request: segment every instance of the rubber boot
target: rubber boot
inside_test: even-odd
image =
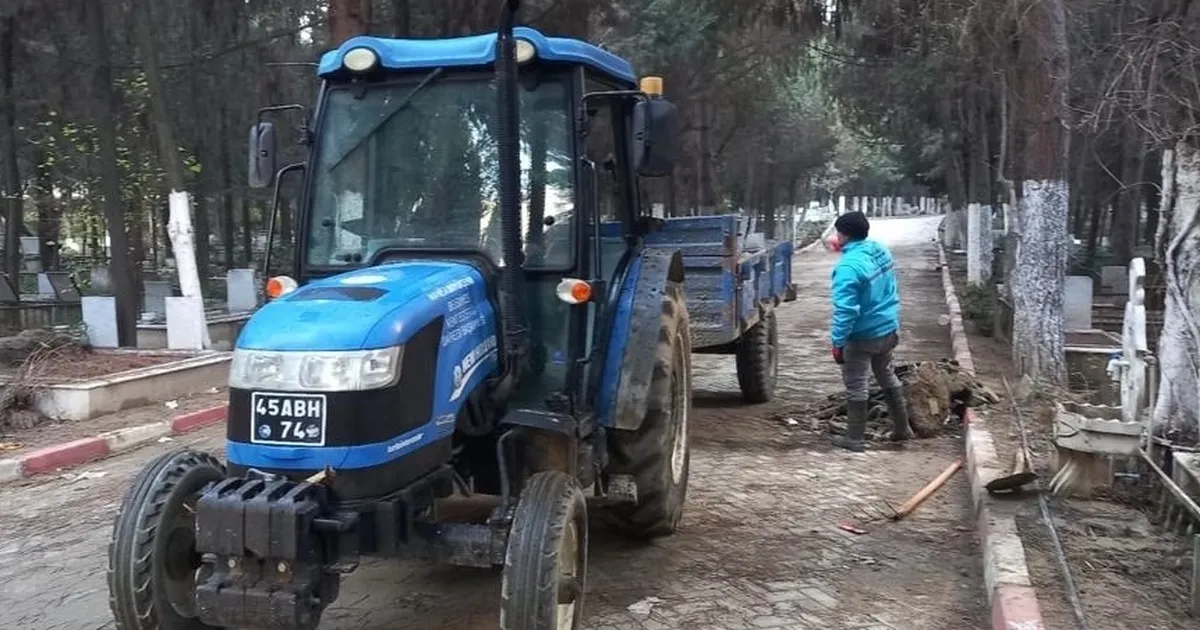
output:
[[[847,426],[845,435],[832,437],[832,441],[835,446],[854,452],[861,452],[865,450],[864,434],[868,417],[868,401],[847,401],[846,405],[847,413]]]
[[[914,437],[910,427],[905,398],[902,388],[891,388],[884,391],[886,403],[893,422],[893,429],[890,435],[891,442],[902,442]]]

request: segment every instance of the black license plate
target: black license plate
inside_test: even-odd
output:
[[[252,443],[295,446],[324,446],[326,437],[326,396],[321,394],[266,393],[252,392],[251,397],[251,439]]]

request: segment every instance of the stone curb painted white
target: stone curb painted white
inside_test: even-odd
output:
[[[165,421],[120,429],[99,434],[98,436],[106,441],[112,454],[134,449],[146,444],[158,441],[160,438],[171,435],[171,421]]]
[[[0,459],[0,484],[9,483],[23,478],[21,459],[11,458]]]
[[[1030,630],[1041,630],[1045,627],[1029,575],[1024,547],[1014,517],[995,509],[995,502],[985,489],[986,483],[1005,473],[996,452],[994,440],[984,421],[968,409],[965,421],[965,446],[972,501],[982,553],[985,587],[994,628],[1011,628],[1015,622]],[[951,343],[954,356],[962,369],[973,375],[975,370],[957,296],[943,244],[939,242],[938,254],[949,317]]]

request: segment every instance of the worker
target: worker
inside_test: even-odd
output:
[[[894,260],[890,251],[878,241],[868,239],[870,224],[863,212],[853,212],[840,216],[835,222],[831,246],[843,254],[833,270],[831,288],[833,307],[831,330],[832,356],[841,369],[846,391],[847,426],[845,435],[833,437],[834,445],[858,453],[865,449],[864,435],[868,418],[869,378],[872,372],[883,391],[893,426],[890,440],[901,443],[911,437],[902,384],[892,369],[892,353],[899,341],[900,307]]]

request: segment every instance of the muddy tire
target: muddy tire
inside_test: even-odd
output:
[[[587,566],[588,523],[585,497],[577,482],[565,473],[550,471],[537,473],[530,477],[520,495],[509,536],[503,573],[500,630],[578,630],[581,626]]]
[[[778,376],[778,335],[775,309],[767,311],[766,316],[746,332],[739,344],[736,356],[737,379],[745,402],[753,404],[767,403],[773,398]]]
[[[151,461],[135,478],[119,509],[108,549],[109,562],[107,574],[110,607],[118,630],[209,630],[214,628],[197,620],[194,599],[196,569],[201,561],[195,550],[194,507],[187,506],[207,484],[223,479],[226,473],[221,463],[209,455],[191,450],[181,450],[164,454]]]
[[[610,440],[610,473],[632,475],[636,481],[638,503],[611,505],[603,516],[608,523],[627,535],[639,538],[655,538],[673,534],[681,520],[686,494],[690,462],[689,425],[691,406],[691,346],[688,314],[682,283],[670,282],[662,303],[660,332],[645,418],[637,431],[613,430]]]

